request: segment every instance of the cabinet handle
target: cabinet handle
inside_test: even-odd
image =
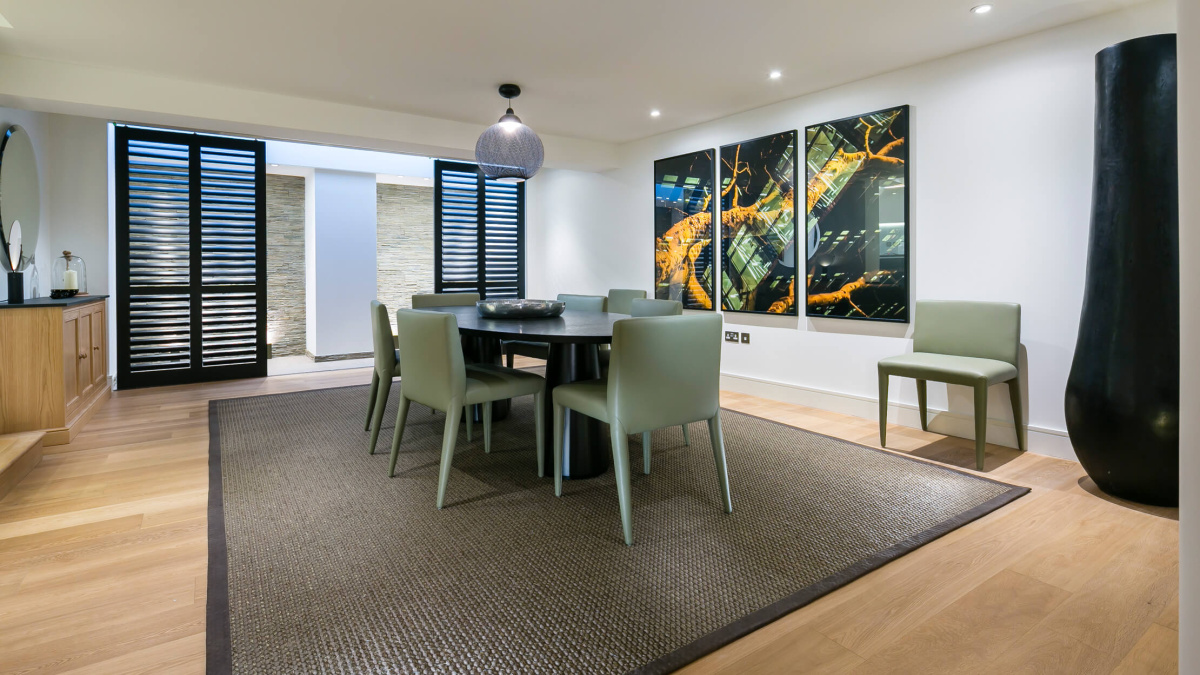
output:
[[[79,354],[79,359],[86,359],[88,355],[86,353],[83,353]]]
[[[97,346],[93,347],[94,350],[98,351],[100,348]]]

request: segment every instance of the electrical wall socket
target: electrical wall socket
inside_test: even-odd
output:
[[[725,331],[725,341],[730,342],[737,343],[739,339],[739,334],[735,331]]]
[[[741,344],[750,344],[750,334],[745,332],[741,333]]]

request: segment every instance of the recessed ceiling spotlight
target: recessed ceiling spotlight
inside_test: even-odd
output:
[[[781,79],[782,75],[781,71],[777,70],[772,70],[769,74],[769,78],[773,80]]]
[[[656,118],[660,116],[661,114],[660,110],[656,109],[652,109],[650,112],[650,116]]]
[[[986,14],[992,11],[994,5],[988,4],[984,4],[973,7],[971,10],[972,14],[981,15]]]

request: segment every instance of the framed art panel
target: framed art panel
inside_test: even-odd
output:
[[[796,248],[796,211],[795,200],[797,131],[790,131],[722,147],[720,151],[721,245],[723,275],[721,282],[722,309],[726,311],[795,315],[797,261]]]
[[[909,322],[908,199],[909,109],[907,105],[808,127],[806,131],[806,316],[901,322]]]
[[[713,223],[716,204],[714,198],[715,180],[714,151],[710,149],[659,160],[654,162],[655,298],[681,301],[685,309],[705,310],[714,308],[713,295],[716,272],[713,249]]]

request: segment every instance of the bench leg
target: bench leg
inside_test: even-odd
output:
[[[888,397],[889,375],[881,371],[878,376],[879,380],[879,421],[880,445],[886,447],[886,442],[887,410],[888,404]]]
[[[1025,452],[1025,431],[1022,416],[1022,404],[1020,388],[1020,382],[1019,377],[1008,382],[1009,391],[1018,443],[1018,447],[1021,452]]]
[[[983,471],[984,465],[986,438],[987,414],[988,386],[987,381],[974,385],[975,444],[976,450],[977,470]]]
[[[919,378],[916,382],[920,421],[921,427],[923,431],[928,431],[927,416],[927,381]]]

